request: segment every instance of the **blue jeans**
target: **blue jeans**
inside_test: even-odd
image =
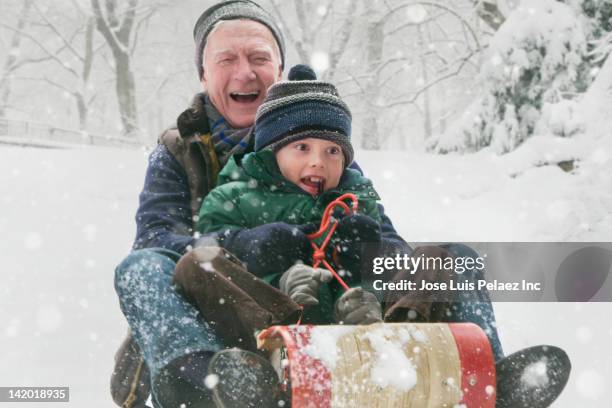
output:
[[[503,351],[497,330],[496,322],[493,309],[488,291],[486,289],[477,290],[470,293],[463,291],[459,292],[459,299],[452,303],[446,312],[443,319],[444,322],[470,322],[476,324],[481,327],[489,339],[494,354],[495,362],[504,357]],[[441,246],[452,254],[457,257],[469,257],[474,259],[479,256],[476,251],[464,244],[446,244]],[[484,279],[484,271],[475,269],[473,270],[467,270],[462,274],[462,278],[476,283],[477,280]]]
[[[133,251],[115,270],[115,288],[119,298],[121,308],[127,320],[151,373],[151,381],[152,399],[156,407],[160,406],[157,386],[164,371],[170,362],[191,353],[202,351],[215,352],[224,347],[211,327],[202,319],[198,310],[178,293],[172,283],[173,273],[180,254],[166,249],[156,248]]]

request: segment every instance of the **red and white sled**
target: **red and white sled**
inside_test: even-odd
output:
[[[495,408],[496,386],[495,364],[491,347],[485,333],[477,325],[469,323],[449,323],[423,324],[399,323],[395,324],[376,324],[365,326],[275,326],[265,330],[258,337],[259,346],[277,356],[276,364],[280,369],[281,377],[285,376],[293,408],[316,408],[358,406],[367,407],[463,407]]]

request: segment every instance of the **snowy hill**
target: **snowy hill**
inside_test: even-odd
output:
[[[142,150],[122,150],[107,148],[43,149],[0,146],[0,229],[5,234],[0,243],[0,253],[4,284],[0,288],[0,346],[0,385],[50,385],[71,387],[71,403],[54,406],[106,408],[112,405],[107,387],[114,353],[127,328],[113,289],[113,269],[128,252],[135,232],[134,215],[148,155]],[[609,147],[589,140],[533,138],[509,156],[495,156],[486,151],[466,156],[438,156],[400,152],[357,152],[356,157],[379,191],[388,212],[401,234],[409,241],[539,241],[552,240],[610,241],[612,237],[612,162]],[[529,345],[551,343],[567,349],[574,367],[569,386],[554,407],[609,407],[605,391],[611,387],[612,356],[608,346],[612,340],[612,304],[496,303],[498,323],[506,354]],[[580,159],[573,173],[564,172],[556,162]],[[24,408],[35,404],[22,403]]]

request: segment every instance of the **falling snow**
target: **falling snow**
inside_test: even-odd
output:
[[[541,388],[547,386],[549,383],[549,379],[547,369],[547,362],[544,358],[544,360],[532,363],[525,368],[521,376],[521,383],[523,387],[528,388]]]

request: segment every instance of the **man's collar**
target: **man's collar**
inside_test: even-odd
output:
[[[195,133],[204,134],[210,132],[210,126],[205,106],[206,93],[200,93],[195,95],[189,108],[182,112],[177,119],[177,127],[182,138],[187,138]]]

